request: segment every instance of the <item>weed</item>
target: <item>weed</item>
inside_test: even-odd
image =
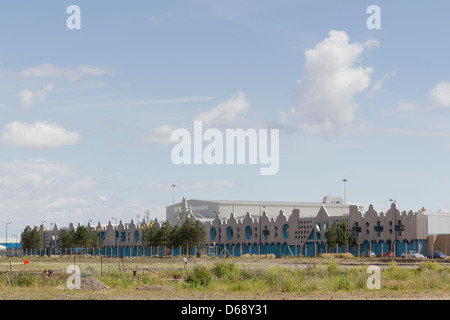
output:
[[[192,287],[206,286],[211,283],[212,279],[212,275],[209,269],[204,266],[200,265],[196,265],[193,270],[189,272],[188,273],[185,278],[185,283],[189,284]]]

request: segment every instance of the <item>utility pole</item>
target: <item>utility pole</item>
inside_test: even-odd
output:
[[[6,222],[6,244],[5,243],[6,247],[6,254],[8,257],[8,237],[7,232],[8,224],[10,224],[10,222]]]
[[[173,205],[174,203],[174,191],[176,186],[177,185],[173,184],[171,186],[173,190]]]
[[[260,235],[259,240],[260,240],[259,251],[260,256],[262,253],[262,226],[261,222],[262,216],[261,209],[266,207],[264,206],[260,206],[260,210],[259,215],[260,213],[259,222],[260,226],[259,230]]]
[[[346,179],[341,180],[343,181],[344,185],[344,205],[346,202],[346,182],[348,182],[348,180]]]
[[[114,229],[116,229],[115,233],[116,243],[116,256],[118,259],[118,235],[119,237],[118,230],[118,222],[117,224],[118,219],[113,217],[113,218],[110,219],[115,219],[116,223],[116,228]],[[112,258],[112,253],[111,256]]]
[[[396,203],[396,199],[390,199],[388,200],[394,203],[394,222],[394,226],[393,224],[395,234],[394,241],[394,258],[396,257],[397,253],[397,226],[396,228],[397,220],[397,216],[396,214],[397,210]]]

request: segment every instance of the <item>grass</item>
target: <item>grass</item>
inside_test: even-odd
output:
[[[190,259],[187,266],[179,259],[103,259],[101,264],[98,258],[79,258],[74,261],[80,268],[82,277],[93,276],[110,287],[111,291],[98,293],[56,289],[65,286],[68,275],[65,271],[69,265],[74,263],[73,258],[56,258],[30,258],[30,264],[25,267],[20,259],[0,260],[0,290],[2,299],[20,299],[25,296],[41,299],[99,299],[117,296],[145,298],[147,294],[135,289],[145,285],[162,285],[176,288],[175,293],[187,296],[191,293],[214,294],[293,294],[334,293],[338,292],[349,293],[366,293],[371,291],[367,286],[367,265],[349,267],[342,264],[340,260],[327,258],[303,268],[296,267],[303,261],[298,259],[286,260],[296,262],[288,266],[275,264],[263,265],[262,260],[253,259],[247,264],[241,262],[248,259],[231,258],[225,259],[210,258],[198,260]],[[448,292],[450,288],[450,266],[428,260],[415,267],[406,267],[394,261],[381,270],[381,289],[377,292],[392,293],[425,292]],[[51,277],[41,275],[43,269],[53,270],[55,274]]]

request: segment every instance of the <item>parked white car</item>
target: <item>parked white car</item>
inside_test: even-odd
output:
[[[423,258],[425,257],[421,254],[415,251],[409,251],[406,253],[402,253],[401,256],[403,258]]]

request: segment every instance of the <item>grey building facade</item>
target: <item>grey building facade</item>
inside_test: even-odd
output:
[[[400,211],[393,202],[387,212],[377,212],[371,204],[366,211],[362,205],[344,204],[340,198],[327,196],[320,202],[315,203],[295,202],[273,202],[190,200],[183,199],[180,203],[166,207],[166,220],[173,225],[181,225],[187,218],[199,220],[203,223],[206,233],[205,246],[212,248],[215,255],[237,256],[248,254],[273,254],[277,256],[313,256],[327,252],[349,252],[357,256],[366,251],[373,251],[377,254],[386,251],[394,252],[398,256],[407,251],[413,250],[426,255],[430,249],[428,239],[432,236],[450,234],[450,213],[442,212],[427,213],[424,208],[416,211]],[[156,248],[145,248],[142,244],[142,231],[150,226],[150,221],[145,220],[127,223],[120,221],[114,225],[110,220],[107,224],[87,225],[97,231],[102,244],[100,251],[102,255],[114,257],[131,256],[154,255]],[[346,222],[350,230],[356,237],[356,243],[331,249],[327,243],[328,229],[332,224],[343,220]],[[58,246],[57,240],[60,228],[55,224],[51,230],[42,231],[44,238],[44,247],[54,251]],[[161,224],[156,218],[152,225],[158,228]],[[171,248],[172,252],[182,252],[182,248]],[[67,229],[76,230],[75,226],[71,223]],[[169,251],[159,251],[155,254],[164,255]],[[433,243],[439,243],[433,237]]]

